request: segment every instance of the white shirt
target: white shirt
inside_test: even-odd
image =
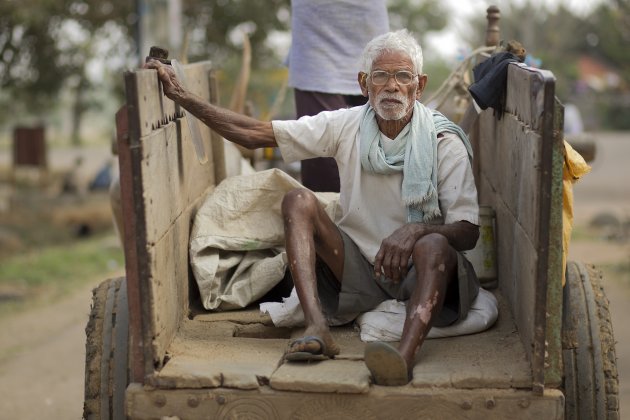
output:
[[[340,183],[340,214],[336,215],[335,222],[357,245],[365,257],[373,263],[382,241],[407,222],[407,208],[402,199],[402,172],[384,175],[368,173],[361,168],[359,131],[363,106],[333,111],[325,111],[315,116],[306,116],[297,120],[272,122],[275,137],[285,162],[292,162],[315,157],[334,157],[339,167]],[[477,194],[472,171],[465,146],[458,136],[444,132],[442,137],[438,137],[437,156],[438,201],[442,216],[436,223],[452,223],[463,220],[478,225],[478,209]],[[385,146],[392,140],[382,136],[381,140]]]

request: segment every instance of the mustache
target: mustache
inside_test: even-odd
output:
[[[378,102],[379,102],[386,99],[393,99],[398,101],[404,104],[408,101],[405,95],[398,93],[394,93],[382,92],[378,94],[376,98]]]

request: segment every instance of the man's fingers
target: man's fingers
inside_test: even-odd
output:
[[[162,67],[162,63],[157,60],[153,59],[149,59],[149,61],[145,62],[143,66],[143,68],[148,69],[153,69],[157,70]]]
[[[381,248],[376,255],[374,265],[374,277],[375,279],[379,279],[382,273],[382,261],[384,253],[383,252],[382,248]]]
[[[391,254],[387,252],[386,252],[382,262],[384,274],[386,278],[391,279],[393,278],[392,266],[391,261]]]
[[[403,281],[406,277],[408,273],[409,269],[409,259],[411,255],[411,253],[406,253],[406,252],[402,254],[400,264],[401,270],[401,278]]]
[[[391,277],[392,280],[397,283],[400,281],[400,257],[398,253],[396,253],[392,256],[391,261],[391,266],[390,268],[392,276]]]

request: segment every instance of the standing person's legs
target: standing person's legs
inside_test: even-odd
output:
[[[343,95],[318,92],[306,91],[295,89],[295,101],[297,118],[307,115],[315,115],[323,111],[340,109],[364,104],[368,99],[360,95]],[[337,164],[333,158],[315,158],[302,161],[301,166],[301,180],[302,184],[313,191],[332,192],[339,192],[340,188],[340,184]]]

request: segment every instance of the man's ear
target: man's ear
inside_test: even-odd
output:
[[[418,75],[418,88],[416,92],[416,100],[420,100],[421,97],[426,87],[428,79],[428,75],[424,74],[420,75]]]
[[[368,97],[367,80],[367,74],[363,72],[359,72],[358,75],[358,80],[363,96]]]

